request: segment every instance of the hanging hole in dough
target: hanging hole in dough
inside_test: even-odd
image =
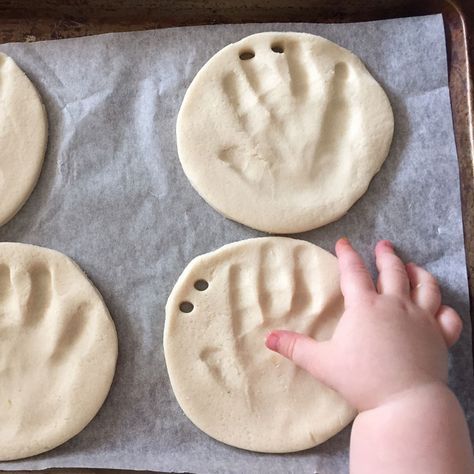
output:
[[[190,313],[193,311],[194,307],[194,306],[191,302],[185,301],[181,303],[180,302],[179,308],[181,312],[186,313]]]
[[[243,51],[239,53],[239,58],[242,60],[249,60],[255,57],[255,53],[253,51],[249,50],[245,51]]]
[[[209,287],[209,283],[206,280],[200,279],[194,282],[194,288],[199,291],[204,291]]]
[[[284,53],[284,49],[282,45],[278,44],[273,44],[271,47],[272,51],[279,54]]]

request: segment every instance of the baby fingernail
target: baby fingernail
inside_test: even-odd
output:
[[[384,245],[391,249],[392,251],[394,248],[394,247],[391,241],[387,240],[384,240]]]
[[[267,345],[265,346],[271,350],[276,351],[278,350],[279,337],[278,334],[272,332],[267,335],[267,336],[265,344]]]

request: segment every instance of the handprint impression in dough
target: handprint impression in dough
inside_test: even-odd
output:
[[[11,364],[14,359],[16,366],[29,365],[31,360],[40,365],[44,359],[55,363],[72,352],[73,348],[87,332],[87,326],[90,320],[90,309],[87,301],[80,301],[68,312],[62,311],[59,302],[62,297],[55,292],[54,275],[51,268],[44,264],[33,265],[28,268],[12,269],[5,263],[0,263],[0,336],[16,340],[15,350],[17,354],[1,354],[0,361],[0,373],[4,368],[3,364]]]
[[[263,347],[262,340],[269,331],[276,328],[291,328],[300,332],[326,338],[332,333],[338,316],[342,311],[342,298],[335,292],[333,299],[325,299],[313,294],[312,287],[314,281],[311,263],[315,257],[305,246],[295,245],[287,254],[272,243],[262,243],[254,250],[249,258],[254,264],[249,264],[249,260],[229,261],[219,271],[220,278],[224,279],[226,291],[215,298],[224,298],[219,305],[230,329],[223,334],[231,334],[232,338],[219,344],[206,346],[199,354],[199,358],[207,367],[214,380],[228,392],[242,390],[249,410],[254,410],[256,387],[252,387],[249,378],[260,379],[258,373],[270,359],[278,368],[281,361]],[[291,366],[283,379],[276,383],[287,385],[292,382],[299,372],[295,367]]]
[[[267,50],[245,51],[240,54],[238,70],[232,70],[225,75],[222,84],[223,92],[232,114],[231,119],[239,133],[234,144],[223,148],[218,154],[219,159],[225,162],[245,179],[265,185],[270,184],[272,188],[279,183],[297,178],[311,182],[316,175],[324,173],[342,158],[341,142],[351,134],[351,111],[346,83],[350,80],[350,67],[344,62],[333,63],[326,54],[320,60],[317,52],[298,42],[289,40],[282,43],[275,43]]]

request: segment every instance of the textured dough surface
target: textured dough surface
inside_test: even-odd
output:
[[[273,353],[264,346],[265,335],[272,329],[281,328],[302,332],[320,340],[329,339],[343,310],[343,300],[339,288],[339,276],[336,258],[315,245],[300,240],[278,237],[268,237],[247,240],[227,245],[215,251],[195,258],[182,273],[167,302],[164,341],[165,358],[173,390],[182,409],[196,426],[219,441],[244,449],[263,452],[291,452],[313,447],[337,433],[353,419],[355,412],[339,395],[278,354]],[[180,306],[185,301],[195,306],[190,313],[181,312]],[[193,286],[201,279],[210,285],[203,292]]]
[[[38,454],[58,446],[78,433],[92,420],[107,396],[114,374],[117,355],[117,338],[114,324],[99,293],[76,264],[66,256],[56,251],[30,245],[13,243],[0,243],[0,461],[18,459]]]
[[[12,218],[23,205],[31,193],[38,179],[44,158],[47,141],[47,119],[45,110],[38,92],[27,77],[10,57],[0,52],[0,199],[0,226]]]
[[[203,66],[189,87],[182,104],[177,121],[177,140],[179,157],[185,173],[197,192],[213,207],[225,216],[259,230],[276,233],[291,233],[304,231],[324,225],[341,217],[364,193],[388,154],[394,127],[392,110],[386,94],[357,57],[347,50],[321,37],[303,33],[268,32],[252,35],[222,49]],[[242,54],[255,55],[248,59],[239,59]]]

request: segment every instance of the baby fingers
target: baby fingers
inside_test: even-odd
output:
[[[376,256],[376,264],[379,274],[377,282],[377,289],[380,294],[389,294],[399,296],[404,296],[408,297],[410,293],[410,287],[406,269],[404,264],[400,258],[396,255],[392,245],[389,241],[383,240],[377,243],[375,250]]]
[[[457,312],[451,307],[442,305],[439,309],[436,315],[436,319],[439,325],[444,338],[447,345],[449,347],[456,343],[460,336],[462,329],[463,324],[461,319]]]
[[[362,258],[353,248],[347,238],[341,238],[336,244],[336,252],[341,275],[341,289],[345,301],[346,307],[353,303],[359,304],[362,298],[375,293],[375,288],[370,274]]]
[[[439,286],[434,276],[424,269],[413,263],[406,264],[406,270],[410,283],[412,300],[421,308],[433,315],[435,315],[441,304],[441,295]]]
[[[330,385],[330,370],[331,362],[329,352],[328,342],[318,342],[310,337],[290,331],[277,330],[271,332],[266,339],[266,346],[273,351],[277,352],[287,358],[325,384]]]

